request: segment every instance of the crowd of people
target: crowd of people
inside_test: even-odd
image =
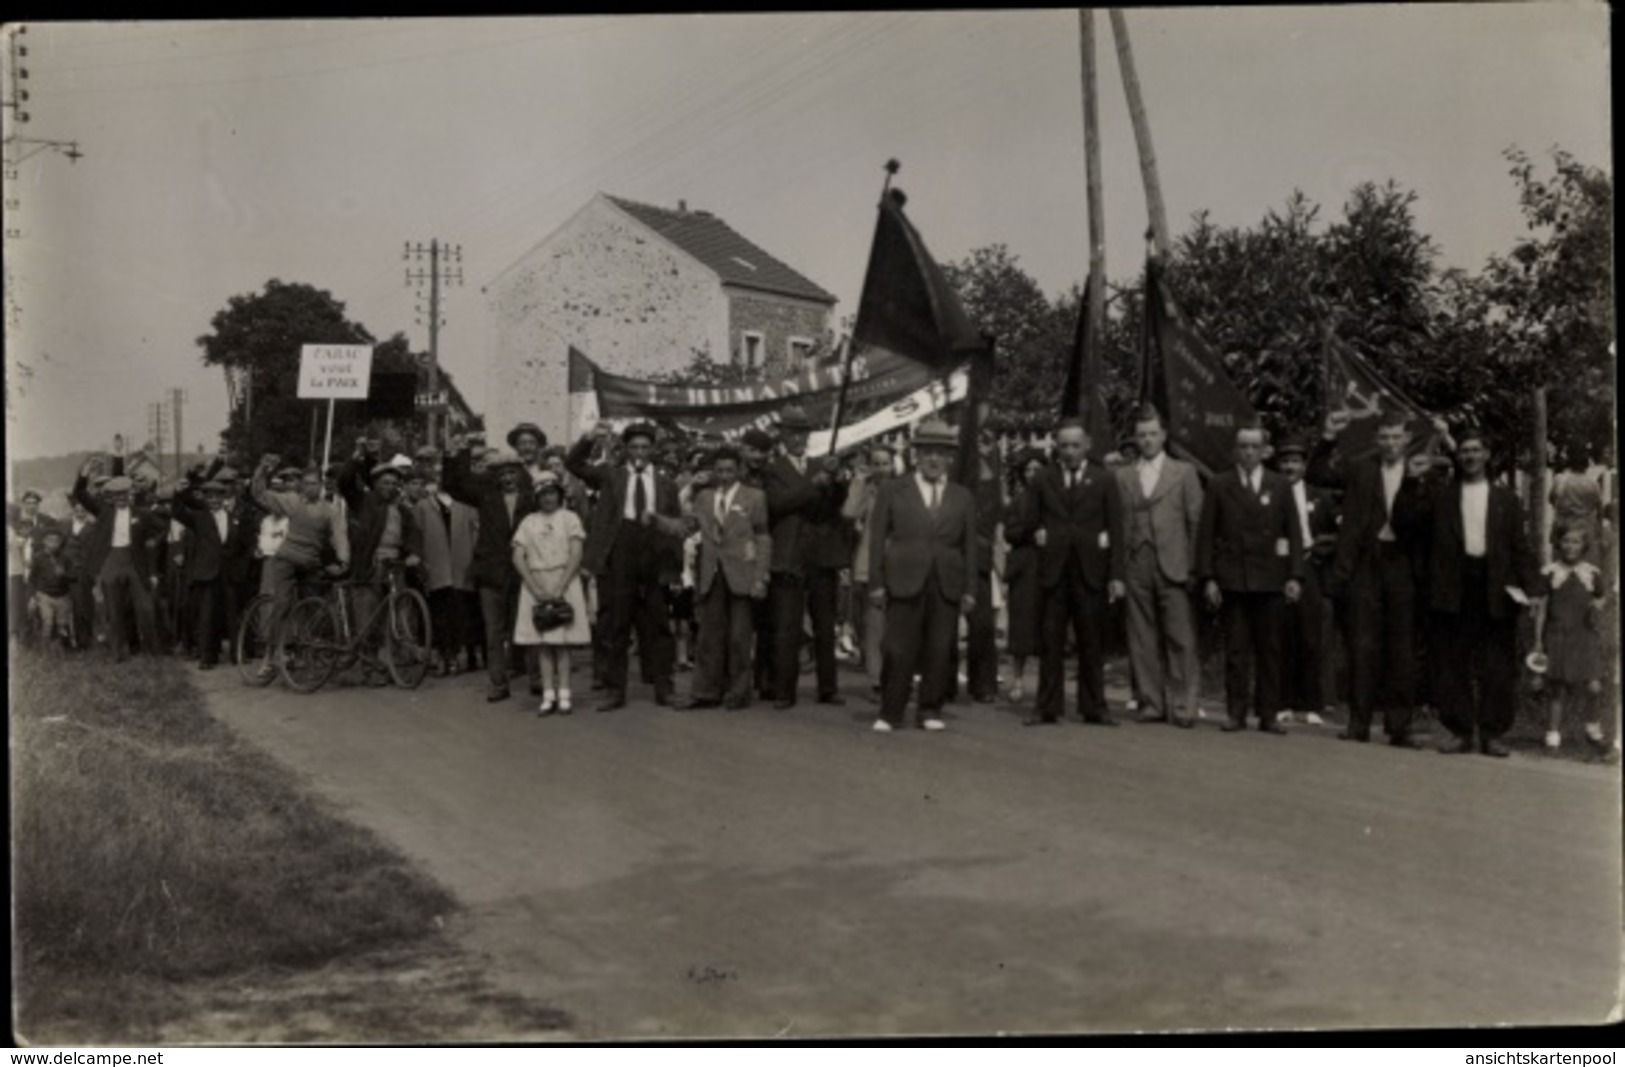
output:
[[[1001,653],[1013,669],[1004,698],[1027,709],[1026,724],[1044,727],[1066,719],[1068,676],[1075,675],[1075,716],[1084,723],[1117,726],[1104,684],[1108,650],[1124,643],[1135,719],[1189,729],[1200,715],[1202,611],[1216,614],[1223,647],[1224,729],[1280,733],[1348,706],[1341,738],[1368,743],[1379,715],[1387,744],[1418,747],[1417,707],[1434,706],[1448,735],[1440,750],[1504,756],[1521,683],[1547,691],[1547,747],[1560,746],[1562,715],[1580,714],[1590,743],[1606,752],[1604,618],[1615,590],[1611,515],[1596,479],[1570,472],[1554,481],[1554,562],[1541,567],[1518,493],[1488,476],[1494,444],[1478,429],[1441,433],[1443,452],[1415,454],[1404,418],[1381,419],[1373,458],[1343,455],[1343,416],[1330,417],[1319,442],[1275,441],[1256,425],[1235,430],[1233,467],[1207,475],[1168,453],[1163,418],[1147,407],[1109,452],[1077,420],[1060,421],[1045,448],[1003,452],[985,436],[968,486],[955,483],[960,437],[939,419],[920,422],[904,449],[873,440],[837,456],[809,456],[807,417],[788,408],[772,431],[679,442],[645,422],[614,432],[606,423],[565,448],[525,422],[497,449],[476,435],[386,459],[374,437],[325,470],[265,455],[245,474],[220,457],[167,484],[127,476],[122,450],[87,460],[70,491],[71,515],[46,517],[38,490],[25,490],[7,517],[13,639],[66,651],[190,655],[204,671],[217,666],[251,597],[268,592],[283,607],[311,579],[347,577],[363,618],[392,574],[422,592],[430,608],[433,673],[485,672],[487,701],[508,701],[521,675],[542,716],[571,714],[575,660],[587,657],[600,713],[626,706],[634,665],[657,705],[684,709],[796,706],[809,649],[814,700],[841,705],[840,662],[861,666],[879,733],[914,725],[945,730],[944,705],[962,693],[978,704],[999,701]],[[1521,657],[1519,617],[1537,609],[1534,654]],[[1038,659],[1037,687],[1027,705],[1026,661]],[[689,669],[693,682],[679,698],[675,675]]]

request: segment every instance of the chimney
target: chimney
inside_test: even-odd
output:
[[[682,214],[687,214],[687,207],[686,200],[680,199],[678,202],[678,212]]]

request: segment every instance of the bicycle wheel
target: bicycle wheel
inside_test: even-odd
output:
[[[308,693],[320,688],[330,677],[345,649],[335,610],[328,600],[322,597],[311,597],[296,603],[284,624],[284,653],[280,667],[285,682],[296,691]]]
[[[259,594],[250,600],[242,615],[233,643],[233,656],[235,664],[245,684],[256,687],[268,685],[277,675],[269,660],[275,617],[275,600],[270,594]]]
[[[388,625],[383,659],[392,679],[398,687],[413,689],[420,685],[428,671],[432,641],[431,624],[427,605],[422,595],[414,590],[402,589],[388,594]]]

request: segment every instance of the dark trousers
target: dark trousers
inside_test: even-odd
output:
[[[1054,585],[1041,590],[1040,672],[1036,709],[1044,719],[1059,719],[1064,713],[1065,663],[1069,627],[1074,635],[1078,660],[1078,712],[1084,719],[1099,719],[1106,714],[1103,661],[1104,634],[1108,616],[1106,597],[1103,591],[1089,588],[1078,573],[1075,560],[1069,560],[1062,578]]]
[[[467,655],[467,665],[469,670],[475,670],[485,654],[486,644],[482,610],[478,590],[457,590],[458,611]]]
[[[995,697],[997,693],[998,654],[995,615],[992,603],[991,572],[978,571],[975,592],[975,608],[967,615],[966,650],[966,680],[969,693],[973,699],[986,700]]]
[[[918,706],[920,718],[935,717],[948,695],[952,669],[952,655],[958,632],[959,603],[944,596],[936,575],[932,573],[919,595],[906,598],[888,597],[883,644],[882,717],[895,726],[901,724],[914,677],[919,674]]]
[[[516,579],[500,587],[481,585],[478,589],[482,617],[486,640],[486,663],[490,688],[504,691],[508,685],[508,656],[515,624],[519,587]],[[532,680],[539,681],[539,674]]]
[[[1410,729],[1414,701],[1415,623],[1416,588],[1410,557],[1395,544],[1380,543],[1374,556],[1363,562],[1350,581],[1349,617],[1351,692],[1350,733],[1368,734],[1376,707],[1383,708],[1385,729],[1390,737],[1405,735]]]
[[[1279,643],[1283,598],[1279,593],[1241,592],[1225,590],[1223,594],[1221,617],[1225,646],[1226,707],[1231,723],[1245,724],[1250,705],[1261,723],[1273,722],[1280,703],[1280,652]]]
[[[1456,736],[1471,740],[1476,726],[1480,743],[1502,737],[1511,727],[1515,717],[1518,673],[1516,616],[1500,619],[1491,618],[1488,609],[1490,594],[1485,560],[1465,557],[1462,564],[1462,609],[1455,614],[1434,613],[1433,635],[1435,690],[1440,698],[1440,722]]]
[[[753,601],[752,610],[755,633],[755,650],[753,672],[754,686],[759,695],[769,700],[777,695],[774,680],[774,648],[772,587],[770,578],[769,595],[759,600]]]
[[[93,648],[95,644],[96,615],[94,589],[94,582],[82,577],[74,580],[70,593],[73,608],[75,644],[81,650]]]
[[[218,664],[222,640],[233,633],[227,627],[236,614],[235,606],[236,590],[224,579],[216,579],[190,583],[188,595],[188,610],[194,625],[194,640],[201,664],[212,666]]]
[[[724,700],[745,705],[750,697],[753,630],[753,600],[749,596],[732,593],[723,574],[718,573],[708,592],[696,599],[695,609],[699,630],[696,654],[696,672],[692,694],[693,700]]]
[[[771,575],[768,598],[771,668],[768,677],[770,691],[775,701],[796,700],[800,668],[800,655],[807,601],[807,585],[802,576],[786,572],[776,572]]]
[[[10,575],[8,579],[8,618],[10,635],[25,643],[29,642],[28,613],[28,606],[31,595],[26,576]]]
[[[122,659],[129,655],[129,643],[126,625],[126,613],[133,610],[140,647],[144,654],[157,655],[161,649],[159,630],[151,587],[136,571],[129,549],[113,548],[109,553],[101,569],[99,579],[102,587],[107,610],[111,646],[116,657]]]
[[[649,675],[658,697],[671,694],[675,652],[664,586],[650,570],[647,554],[636,551],[633,547],[617,545],[611,552],[605,574],[599,579],[600,619],[606,628],[604,638],[607,657],[605,676],[606,687],[611,693],[624,696],[628,683],[630,639],[635,629],[645,672]]]
[[[466,642],[462,591],[452,586],[447,586],[427,592],[426,598],[429,609],[434,646],[444,664],[451,665]]]
[[[811,623],[818,696],[822,698],[835,695],[838,689],[836,650],[836,636],[840,589],[840,573],[838,569],[819,566],[808,567],[806,578],[806,604]],[[797,668],[799,673],[799,651],[797,652]]]
[[[1299,600],[1293,604],[1283,604],[1281,643],[1281,705],[1287,709],[1318,712],[1325,707],[1323,636],[1329,604],[1323,596],[1321,579],[1311,562],[1305,568]]]

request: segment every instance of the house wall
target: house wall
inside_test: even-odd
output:
[[[715,273],[648,231],[600,196],[488,287],[487,302],[494,323],[487,360],[487,426],[494,440],[519,421],[535,421],[557,442],[568,436],[567,353],[572,344],[607,371],[639,376],[680,369],[690,362],[695,349],[717,355],[728,351],[728,304]]]
[[[743,359],[744,334],[748,331],[760,332],[764,339],[764,372],[769,378],[801,369],[790,365],[789,342],[792,337],[809,338],[815,343],[814,356],[827,356],[830,350],[831,306],[784,296],[754,292],[730,287],[726,289],[729,305],[729,326],[728,355],[736,363]]]

